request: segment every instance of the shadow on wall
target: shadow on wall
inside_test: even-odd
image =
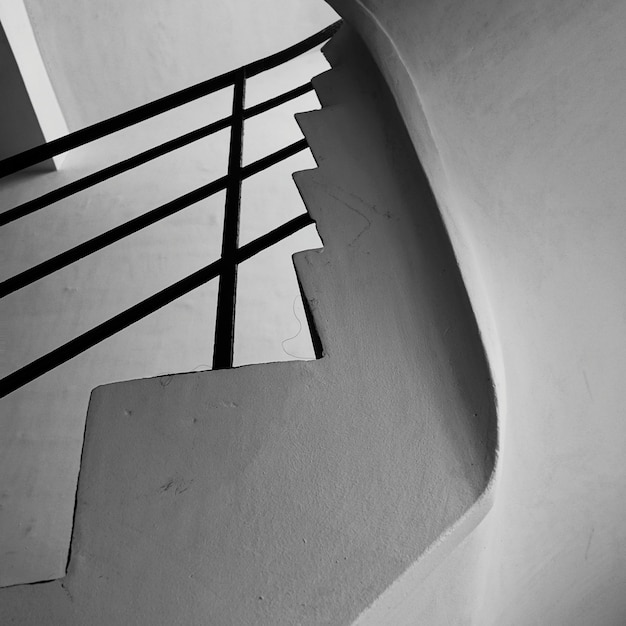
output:
[[[470,511],[485,489],[494,465],[495,407],[488,367],[469,303],[439,213],[401,119],[377,69],[355,35],[345,28],[325,50],[334,69],[314,81],[324,108],[298,117],[319,167],[295,175],[297,183],[325,247],[295,256],[298,276],[325,355],[321,360],[270,364],[133,381],[100,387],[91,394],[68,574],[62,581],[3,591],[0,616],[8,620],[27,611],[38,620],[53,614],[58,624],[124,624],[131,618],[146,624],[197,623],[268,624],[350,624],[410,567],[438,546],[451,544],[450,531]]]

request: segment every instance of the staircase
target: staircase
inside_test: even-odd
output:
[[[99,387],[93,392],[88,413],[67,576],[60,580],[0,590],[0,623],[36,625],[210,624],[231,625],[352,624],[403,575],[413,571],[413,581],[439,561],[482,518],[489,504],[475,508],[491,478],[494,463],[495,410],[489,372],[475,322],[448,238],[426,179],[388,89],[358,37],[345,25],[323,50],[333,69],[312,81],[323,108],[297,117],[319,167],[295,175],[295,180],[323,241],[324,249],[302,252],[293,257],[315,338],[318,361],[278,363],[130,381]]]

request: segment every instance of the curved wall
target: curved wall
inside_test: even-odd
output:
[[[626,371],[626,294],[623,288],[626,264],[623,162],[626,155],[626,82],[624,76],[626,5],[610,0],[575,3],[558,0],[519,2],[494,0],[397,2],[334,0],[331,4],[356,26],[369,45],[392,90],[431,183],[451,237],[488,352],[499,396],[502,439],[494,508],[480,530],[420,585],[407,584],[362,616],[363,623],[381,623],[566,624],[622,624],[626,613],[624,601],[626,534],[622,521],[626,512],[626,468],[622,460],[626,442],[626,424],[623,418],[623,382]]]

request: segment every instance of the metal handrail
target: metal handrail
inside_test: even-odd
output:
[[[26,286],[222,190],[226,190],[222,254],[220,259],[124,311],[19,369],[0,380],[0,397],[5,396],[212,279],[219,277],[219,283],[213,369],[232,367],[233,357],[236,287],[238,264],[314,222],[308,214],[301,215],[247,244],[238,247],[241,189],[243,180],[307,148],[306,139],[299,140],[246,166],[242,166],[244,121],[310,91],[313,85],[306,83],[247,109],[245,105],[246,79],[293,59],[329,39],[338,29],[342,22],[337,22],[312,36],[282,51],[63,137],[0,161],[0,178],[165,112],[233,84],[233,107],[231,115],[91,174],[0,214],[0,226],[30,214],[71,195],[225,128],[231,128],[228,174],[72,248],[0,283],[0,298]]]
[[[219,120],[166,142],[65,185],[15,207],[0,214],[0,226],[10,223],[106,180],[130,170],[175,150],[227,128],[232,124],[232,115]],[[244,119],[249,119],[307,93],[314,89],[310,82],[244,110]]]
[[[0,398],[5,396],[115,334],[220,275],[225,265],[224,259],[219,259],[210,264],[129,308],[70,341],[3,378],[0,382]],[[236,263],[239,264],[314,222],[309,215],[305,213],[272,230],[268,233],[246,244],[237,250]]]
[[[215,92],[234,84],[238,73],[243,70],[248,78],[273,68],[295,58],[327,40],[336,32],[341,25],[341,21],[337,21],[319,32],[284,50],[197,84],[92,125],[0,161],[0,178],[4,177],[85,144],[131,126]]]
[[[0,298],[5,297],[57,271],[172,215],[227,188],[230,176],[226,175],[109,230],[5,280],[0,283]],[[306,140],[300,140],[242,168],[241,179],[243,180],[304,150],[308,147]]]

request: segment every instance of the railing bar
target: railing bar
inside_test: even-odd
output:
[[[213,369],[232,368],[234,343],[235,309],[237,274],[236,254],[239,237],[241,187],[241,172],[243,148],[243,130],[246,76],[243,69],[234,84],[231,135],[228,170],[228,184],[226,193],[223,236],[221,257],[225,264],[220,276],[217,303],[213,359]]]
[[[137,304],[32,362],[0,380],[0,398],[37,378],[104,340],[189,292],[207,282],[218,275],[222,266],[222,259],[218,260]]]
[[[0,283],[0,299],[81,259],[100,250],[173,214],[226,188],[228,178],[224,176],[204,186],[133,219],[26,270]]]
[[[289,236],[302,229],[314,223],[314,221],[308,213],[304,213],[292,219],[280,226],[250,242],[241,247],[237,253],[237,263],[239,264],[245,261]]]
[[[220,75],[97,123],[0,161],[0,178],[4,177],[57,155],[66,152],[82,145],[146,120],[150,118],[232,85],[239,70],[233,70]],[[298,56],[330,38],[342,23],[335,23],[304,40],[280,52],[249,64],[239,69],[244,69],[249,77],[277,66]]]
[[[64,136],[0,161],[0,179],[18,171],[59,154],[63,153],[138,123],[221,89],[228,87],[232,84],[232,76],[237,72],[231,71],[152,102],[135,108]]]
[[[0,397],[4,397],[23,386],[129,326],[218,276],[223,266],[223,260],[219,259],[185,278],[153,295],[86,332],[63,345],[19,369],[0,380]],[[263,236],[241,247],[237,253],[237,262],[240,263],[250,258],[259,252],[287,237],[313,222],[308,214],[302,214]]]
[[[123,173],[200,139],[204,138],[229,126],[232,118],[229,116],[213,123],[193,131],[148,150],[61,187],[0,214],[0,227],[48,206],[53,203],[59,201],[115,176]]]
[[[73,263],[157,222],[186,208],[191,205],[225,189],[229,177],[225,176],[131,220],[20,273],[0,283],[0,299]],[[245,179],[307,148],[307,141],[303,139],[273,153],[242,168],[240,178]]]
[[[246,179],[276,164],[281,161],[286,159],[308,148],[308,144],[306,140],[302,139],[287,146],[242,168],[242,179]]]
[[[75,181],[15,207],[0,214],[0,227],[19,219],[108,179],[137,167],[177,149],[222,130],[230,125],[232,121],[232,115],[181,136]],[[253,117],[309,92],[313,89],[313,85],[309,82],[276,97],[267,100],[244,111],[244,120]]]
[[[340,27],[343,21],[339,20],[311,36],[283,50],[264,58],[251,63],[245,66],[246,74],[248,78],[278,66],[297,57],[306,52],[330,38]]]
[[[244,118],[247,119],[267,111],[307,93],[313,90],[314,88],[311,82],[308,82],[284,93],[253,106],[244,111]]]

